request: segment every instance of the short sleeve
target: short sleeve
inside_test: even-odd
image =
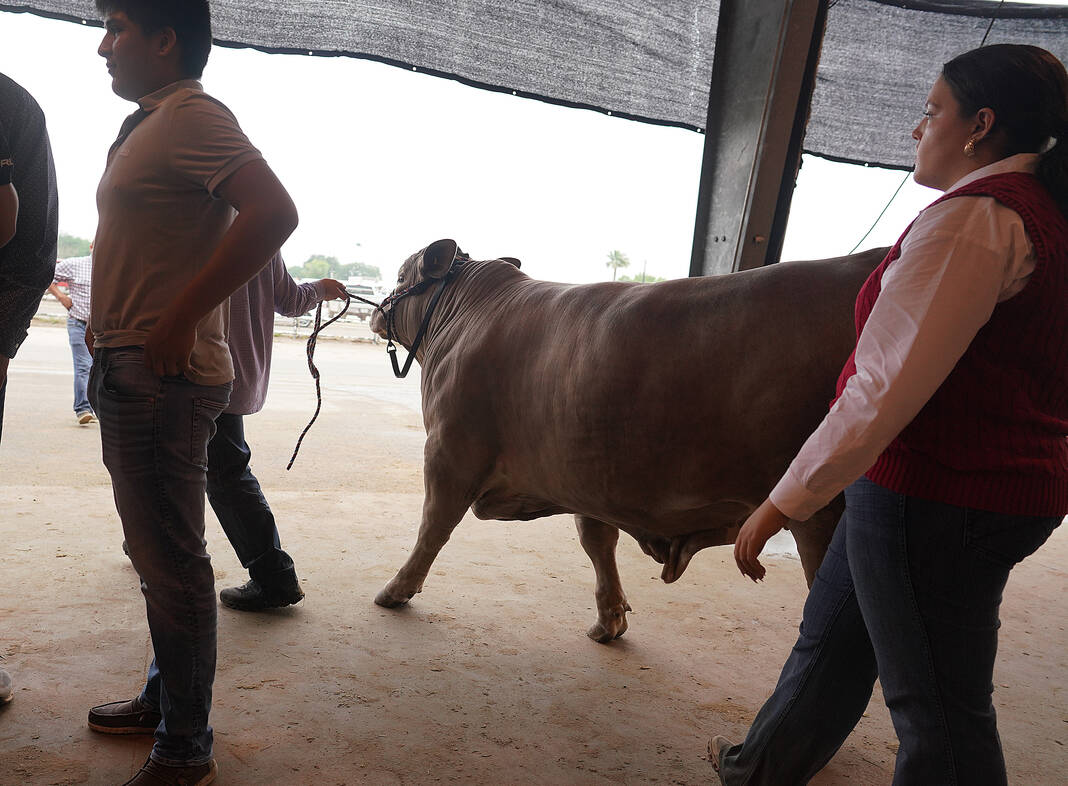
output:
[[[0,123],[0,186],[5,186],[12,182],[14,170],[14,163],[13,152],[5,129],[2,123]]]
[[[71,281],[74,277],[74,266],[71,259],[63,259],[56,262],[54,277],[53,281]]]
[[[224,180],[247,163],[262,159],[262,154],[251,143],[241,130],[236,119],[226,106],[203,93],[192,93],[176,104],[170,126],[170,146],[173,165],[182,179],[206,190],[213,195]]]

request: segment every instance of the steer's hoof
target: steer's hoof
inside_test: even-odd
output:
[[[599,621],[587,630],[587,636],[599,643],[608,643],[623,635],[627,628],[627,622],[625,616],[606,623]]]
[[[410,599],[414,593],[399,596],[391,592],[387,587],[380,591],[374,598],[374,603],[385,608],[395,608],[406,604]]]

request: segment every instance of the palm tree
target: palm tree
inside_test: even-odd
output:
[[[618,269],[630,266],[630,261],[624,253],[618,250],[612,250],[607,256],[608,260],[605,265],[612,268],[612,280],[615,281]]]

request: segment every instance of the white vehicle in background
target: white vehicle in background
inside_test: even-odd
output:
[[[382,299],[376,292],[374,287],[368,284],[360,283],[346,283],[346,291],[351,295],[353,295],[377,302]],[[348,314],[356,317],[365,322],[373,312],[374,307],[355,298],[350,301]]]

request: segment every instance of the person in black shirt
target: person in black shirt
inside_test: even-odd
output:
[[[2,435],[3,408],[8,365],[26,336],[28,327],[39,306],[41,297],[52,281],[56,259],[58,224],[58,201],[54,166],[43,112],[30,94],[7,76],[0,74],[0,242],[0,268],[0,435]]]
[[[40,303],[41,296],[51,282],[55,265],[58,224],[58,204],[54,166],[43,113],[33,97],[14,81],[0,73],[0,431],[1,435],[8,366],[25,337],[27,328]],[[11,681],[7,672],[0,668],[0,705],[11,700]]]

